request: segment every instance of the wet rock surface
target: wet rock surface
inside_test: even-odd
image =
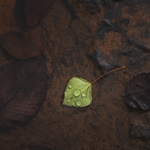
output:
[[[79,1],[69,0],[64,3],[60,0],[56,0],[51,10],[38,26],[28,30],[36,31],[33,37],[39,36],[43,39],[45,48],[46,49],[44,53],[46,57],[45,63],[47,67],[48,81],[49,86],[47,90],[46,98],[41,106],[41,108],[35,117],[25,126],[18,126],[9,130],[9,132],[0,131],[0,145],[2,145],[2,149],[11,150],[21,149],[30,150],[35,149],[70,150],[89,150],[93,149],[132,150],[147,150],[150,148],[149,131],[149,125],[150,119],[149,111],[145,112],[133,109],[125,105],[123,101],[123,95],[125,95],[125,88],[127,83],[137,74],[150,71],[150,53],[134,42],[132,42],[128,39],[132,38],[149,47],[150,39],[150,32],[149,28],[150,24],[150,16],[149,12],[150,4],[149,0],[143,0],[142,2],[138,0],[131,1],[125,0],[116,2],[112,1],[102,1],[101,5],[99,1]],[[79,76],[89,81],[92,81],[101,75],[102,69],[88,57],[95,50],[99,50],[103,56],[103,60],[109,64],[114,64],[120,66],[125,65],[126,69],[114,73],[102,79],[93,86],[93,101],[87,108],[73,108],[62,105],[65,88],[69,80],[74,76]],[[1,49],[0,58],[3,58],[1,62],[1,67],[12,62],[11,57]],[[100,6],[100,10],[96,8],[92,14],[87,8],[90,2]],[[13,30],[21,30],[16,22]]]
[[[149,140],[150,138],[150,126],[148,126],[148,127],[142,124],[140,124],[136,123],[132,125],[131,130],[131,137],[132,135],[134,139],[134,137],[139,138],[140,138],[144,140]]]
[[[87,9],[91,14],[95,14],[96,12],[101,10],[101,6],[103,2],[103,0],[76,0],[77,5],[78,4],[82,3],[80,4],[85,4],[85,5]]]
[[[112,68],[113,70],[114,65],[112,64],[108,64],[112,62],[107,63],[105,59],[104,58],[103,53],[99,50],[95,50],[90,56],[97,62],[99,66],[103,73],[105,73],[111,70]]]

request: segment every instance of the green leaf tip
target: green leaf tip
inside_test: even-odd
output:
[[[78,77],[72,77],[74,78],[70,79],[66,88],[64,98],[63,104],[68,106],[77,107],[85,107],[91,104],[92,100],[92,84],[86,80]]]

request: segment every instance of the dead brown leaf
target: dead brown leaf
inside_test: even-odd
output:
[[[38,56],[39,55],[44,51],[44,46],[42,40],[37,37],[32,37],[34,36],[27,32],[25,33],[17,32],[13,31],[13,32],[6,33],[0,36],[1,42],[2,47],[11,55],[19,59],[25,59]]]
[[[26,123],[35,115],[41,106],[44,100],[46,95],[47,83],[48,78],[47,75],[47,70],[45,65],[45,61],[44,57],[37,57],[39,58],[34,58],[26,60],[15,60],[12,64],[2,68],[0,68],[0,127],[3,128],[9,127],[14,124],[13,123],[13,122]]]

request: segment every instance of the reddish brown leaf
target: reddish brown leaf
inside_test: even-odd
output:
[[[0,126],[1,128],[5,127],[9,127],[13,121],[21,123],[25,123],[29,121],[36,113],[39,109],[45,98],[48,78],[44,59],[43,57],[38,57],[40,58],[34,58],[26,60],[17,60],[12,63],[12,64],[7,66],[0,69]]]
[[[150,108],[150,73],[143,73],[141,74],[140,74],[132,78],[129,82],[126,88],[126,95],[124,99],[125,103],[134,108],[145,110],[149,110]]]
[[[11,55],[19,59],[26,59],[31,57],[35,57],[39,55],[44,51],[44,47],[42,42],[38,37],[34,38],[30,33],[24,33],[14,32],[11,32],[4,34],[0,36],[1,42],[1,44],[6,51]]]
[[[37,1],[33,0],[24,0],[24,13],[26,20],[27,25],[29,26],[33,26],[37,25],[40,21],[44,19],[49,12],[52,6],[53,2],[53,0],[35,0]]]

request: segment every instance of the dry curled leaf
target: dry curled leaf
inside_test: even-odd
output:
[[[4,49],[11,55],[19,59],[25,59],[38,56],[39,55],[44,51],[44,46],[42,40],[41,40],[37,37],[32,37],[34,36],[29,33],[12,32],[8,32],[10,33],[6,33],[0,36],[1,44]]]
[[[132,78],[129,82],[126,88],[126,95],[124,99],[124,102],[130,106],[134,108],[140,109],[143,110],[149,110],[150,108],[150,73],[143,73],[141,74],[140,74]]]
[[[12,64],[2,68],[0,68],[0,128],[10,127],[13,123],[14,122],[22,123],[26,123],[36,114],[43,102],[45,98],[47,86],[47,80],[48,80],[44,57],[37,57],[39,58],[34,58],[26,60],[15,60]]]

